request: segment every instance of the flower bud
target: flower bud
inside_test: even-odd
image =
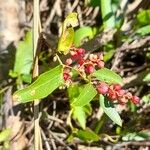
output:
[[[66,65],[71,65],[73,61],[72,60],[71,58],[70,58],[66,60]]]
[[[92,62],[97,62],[98,58],[98,56],[93,54],[91,54],[90,53],[89,58]]]
[[[93,65],[91,64],[87,64],[85,67],[85,72],[90,74],[94,72],[94,70],[95,70]]]
[[[114,89],[109,88],[108,93],[109,98],[113,100],[117,99],[117,95],[116,91],[112,90]]]
[[[132,96],[132,97],[131,101],[135,104],[139,104],[140,102],[140,98],[137,96]]]
[[[104,83],[106,82],[101,82],[103,83],[100,83],[97,87],[98,92],[101,94],[107,94],[108,92],[109,87],[108,84]]]
[[[77,49],[77,51],[78,55],[82,55],[82,57],[85,53],[85,49],[81,48]]]
[[[103,68],[104,66],[104,62],[103,61],[99,61],[98,60],[97,65],[99,68]]]
[[[66,81],[70,79],[71,77],[69,73],[63,73],[63,79]]]
[[[113,89],[117,91],[121,90],[121,85],[119,84],[114,84],[113,87]]]
[[[85,59],[81,58],[82,59],[79,59],[78,63],[81,67],[85,62]]]

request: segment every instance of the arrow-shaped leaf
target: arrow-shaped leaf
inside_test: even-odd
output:
[[[29,102],[34,100],[36,99],[40,99],[45,97],[52,93],[53,91],[61,85],[62,85],[64,81],[63,78],[63,70],[62,66],[58,66],[53,69],[42,74],[37,78],[37,80],[27,87],[25,88],[15,92],[13,96],[14,99],[19,101],[23,103]]]

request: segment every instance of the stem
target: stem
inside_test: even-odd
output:
[[[61,60],[59,56],[56,54],[56,57],[60,65],[64,66],[64,65]]]
[[[34,9],[33,14],[33,59],[35,62],[33,68],[33,78],[37,77],[39,75],[38,60],[38,56],[36,55],[38,46],[38,42],[40,25],[39,10],[39,0],[34,0],[33,3],[33,11]],[[39,100],[35,100],[34,103],[34,150],[39,150],[43,149],[41,147],[42,144],[41,143],[41,137],[39,123]]]

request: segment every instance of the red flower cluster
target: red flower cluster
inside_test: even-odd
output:
[[[130,92],[123,90],[119,84],[114,84],[109,86],[107,83],[103,82],[101,82],[101,83],[97,85],[97,91],[101,94],[106,95],[109,99],[113,101],[116,100],[121,104],[125,104],[129,101],[127,100],[131,100],[134,104],[138,104],[140,102],[140,98],[136,96],[133,96]]]
[[[101,54],[98,55],[90,54],[88,58],[87,59],[83,58],[85,57],[85,50],[82,48],[74,48],[74,46],[70,52],[71,58],[67,59],[66,61],[66,65],[70,65],[74,62],[77,62],[78,66],[77,67],[80,72],[82,72],[90,74],[94,72],[96,65],[99,68],[103,68],[104,66],[103,55]]]
[[[79,71],[82,76],[83,74],[83,77],[96,71],[94,70],[99,68],[100,69],[104,67],[103,54],[101,54],[101,53],[97,55],[95,54],[90,54],[86,59],[85,50],[82,48],[78,48],[72,47],[70,53],[70,58],[68,58],[65,62],[66,66],[64,69],[63,77],[66,82],[66,85],[68,85],[72,82],[71,78],[72,76],[71,67],[72,69],[71,65],[75,62],[75,64],[74,68],[78,71]],[[112,101],[116,101],[116,100],[121,104],[126,104],[130,99],[134,104],[138,104],[140,102],[140,98],[136,96],[134,96],[129,92],[125,90],[123,90],[119,84],[108,85],[108,84],[104,82],[98,83],[93,81],[93,84],[95,84],[97,89],[98,93],[102,94],[106,96]]]

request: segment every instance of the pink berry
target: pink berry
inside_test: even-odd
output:
[[[114,90],[118,91],[121,90],[121,85],[118,84],[114,84],[113,86]]]
[[[89,64],[85,66],[85,72],[90,74],[94,72],[94,66],[91,64]]]
[[[98,60],[97,65],[99,68],[103,68],[104,66],[104,62],[103,61],[99,61]]]
[[[103,83],[100,83],[97,87],[98,92],[101,94],[107,94],[108,92],[109,87],[105,82],[101,82]]]
[[[139,104],[140,102],[140,98],[137,96],[132,96],[132,97],[131,101],[135,104]]]

